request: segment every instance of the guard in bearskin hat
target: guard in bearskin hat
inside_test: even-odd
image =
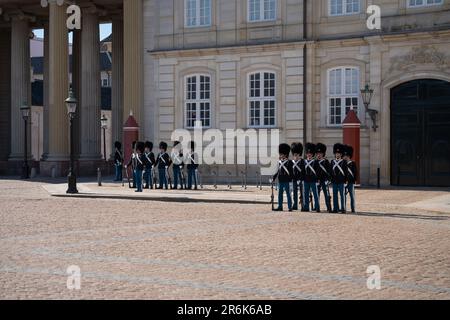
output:
[[[142,192],[143,190],[143,175],[144,169],[146,165],[146,159],[144,155],[145,147],[145,146],[144,142],[137,142],[136,147],[136,165],[135,169],[136,185],[136,192]]]
[[[316,159],[318,163],[319,167],[318,176],[319,184],[318,189],[319,197],[319,201],[321,192],[323,192],[327,209],[330,214],[332,212],[331,203],[331,199],[329,189],[329,185],[331,182],[331,167],[330,163],[326,157],[326,153],[327,149],[326,145],[321,143],[316,144]]]
[[[175,141],[174,144],[171,154],[171,158],[173,165],[173,171],[174,183],[173,187],[174,189],[178,189],[178,181],[180,185],[180,189],[184,189],[184,172],[183,174],[184,167],[183,152],[181,148],[181,145],[179,141]]]
[[[284,143],[279,145],[279,155],[278,168],[277,172],[274,176],[272,181],[278,178],[278,207],[273,211],[283,211],[283,194],[285,191],[286,195],[288,204],[288,208],[291,213],[292,209],[292,202],[290,190],[290,184],[293,180],[293,163],[289,160],[289,156],[291,151],[291,147],[287,144]]]
[[[145,145],[144,155],[145,159],[144,177],[144,181],[145,185],[144,189],[153,189],[153,178],[154,180],[153,173],[154,167],[156,163],[156,161],[154,153],[152,152],[153,148],[153,143],[146,140]]]
[[[346,145],[344,150],[344,154],[343,158],[347,163],[347,185],[346,190],[350,198],[351,209],[352,213],[356,213],[355,204],[355,186],[357,179],[357,175],[358,173],[356,163],[352,160],[353,156],[354,150],[352,146]]]
[[[304,193],[303,197],[304,205],[301,211],[310,212],[310,193],[312,193],[314,200],[314,206],[313,210],[320,213],[320,206],[317,187],[318,181],[318,177],[319,167],[318,163],[314,158],[316,151],[316,146],[310,142],[305,145],[305,155],[304,164],[302,169],[303,173],[304,189]]]
[[[137,155],[136,151],[136,147],[137,141],[133,141],[132,144],[132,152],[131,157],[127,165],[125,165],[125,168],[127,175],[129,186],[131,188],[136,188],[136,172],[135,172],[137,160],[136,162],[136,155]],[[131,165],[133,177],[133,183],[131,187],[130,183],[130,180],[128,175],[128,171],[127,170]]]
[[[118,141],[116,141],[114,145],[115,147],[114,159],[115,173],[115,177],[114,181],[117,182],[117,181],[121,182],[123,181],[123,177],[122,173],[123,169],[123,163],[124,161],[122,151],[121,152],[122,144]]]
[[[344,145],[340,143],[334,144],[333,150],[335,157],[331,162],[331,176],[333,188],[333,213],[337,213],[339,212],[346,213],[345,204],[345,184],[347,181],[347,176],[348,172],[347,163],[343,158],[343,156],[345,149]],[[340,200],[340,207],[339,204],[339,198]]]
[[[195,151],[195,142],[191,140],[190,145],[190,149],[187,155],[187,164],[188,178],[188,182],[187,189],[192,189],[192,188],[194,184],[194,189],[197,190],[198,188],[198,182],[199,178],[198,167],[199,166],[197,153]]]
[[[169,168],[171,164],[171,160],[169,155],[167,151],[168,146],[166,142],[161,142],[159,146],[160,152],[158,155],[157,159],[157,163],[159,175],[159,189],[163,189],[164,187],[167,191],[170,181],[169,170]]]
[[[303,209],[303,176],[302,168],[304,165],[302,157],[303,153],[303,147],[302,143],[298,142],[291,145],[291,150],[293,157],[292,161],[293,169],[293,205],[292,210],[298,210],[299,204],[299,197],[300,199],[300,205]],[[299,195],[299,190],[300,192],[300,198]]]

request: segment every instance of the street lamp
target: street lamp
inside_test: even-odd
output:
[[[361,90],[361,94],[365,108],[366,111],[369,115],[372,121],[372,127],[375,132],[376,132],[378,127],[376,122],[378,113],[378,111],[373,109],[369,108],[374,92],[374,90],[370,88],[369,84],[365,84],[367,85],[362,89]]]
[[[30,108],[27,103],[24,103],[20,108],[21,113],[24,121],[24,161],[22,169],[22,179],[29,179],[28,155],[27,150],[28,152],[28,121],[30,117]]]
[[[100,120],[101,122],[101,127],[103,131],[103,143],[104,159],[106,163],[106,132],[108,121],[108,120],[104,114],[103,114]]]
[[[69,93],[69,97],[65,101],[70,122],[70,167],[68,177],[68,189],[66,193],[71,194],[78,194],[77,186],[76,177],[74,170],[74,134],[73,121],[75,117],[77,105],[77,101],[71,87]]]

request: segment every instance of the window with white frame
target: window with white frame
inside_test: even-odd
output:
[[[443,4],[443,0],[407,0],[408,2],[408,6],[411,7],[420,7],[438,5]]]
[[[251,22],[276,20],[276,0],[248,0],[248,20]]]
[[[332,16],[347,15],[356,14],[360,13],[360,0],[329,0],[329,14]]]
[[[273,127],[276,123],[276,78],[275,73],[271,72],[257,72],[249,75],[248,110],[249,127]]]
[[[190,27],[207,26],[211,26],[211,0],[185,0],[185,26]]]
[[[185,111],[186,119],[185,124],[186,128],[195,128],[196,121],[200,121],[203,127],[211,127],[211,77],[208,75],[191,75],[186,77],[185,106]]]
[[[328,124],[333,126],[341,124],[352,107],[357,114],[358,112],[360,90],[360,75],[359,68],[355,67],[338,67],[340,68],[335,68],[328,71]]]

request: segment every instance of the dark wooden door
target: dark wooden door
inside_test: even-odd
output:
[[[391,180],[393,185],[408,186],[450,186],[450,83],[445,81],[424,79],[409,82],[392,89],[391,96]]]

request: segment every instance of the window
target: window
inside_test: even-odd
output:
[[[207,75],[193,75],[186,78],[185,106],[186,114],[186,128],[194,128],[196,121],[200,121],[203,127],[211,127],[211,78]]]
[[[248,0],[248,19],[250,22],[263,21],[275,20],[276,16],[276,0]]]
[[[354,67],[343,67],[339,68],[328,70],[328,125],[340,125],[345,118],[345,117],[352,106],[356,113],[358,113],[359,98],[360,92],[360,82],[359,69]]]
[[[206,26],[211,26],[211,0],[185,0],[185,26],[189,27]]]
[[[329,0],[329,15],[334,16],[356,14],[360,13],[360,0]]]
[[[249,74],[249,100],[248,104],[249,118],[249,127],[271,127],[275,126],[276,120],[275,114],[276,110],[276,96],[275,77],[275,73],[269,72],[261,72],[257,73]]]
[[[439,5],[443,3],[443,0],[407,0],[408,2],[408,6],[411,7],[422,7],[426,6]]]

